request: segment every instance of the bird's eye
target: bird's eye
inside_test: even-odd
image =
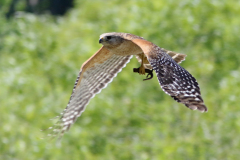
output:
[[[109,40],[111,39],[111,36],[109,36],[105,37]]]

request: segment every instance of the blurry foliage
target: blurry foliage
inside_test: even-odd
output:
[[[0,3],[0,7],[3,6],[2,9],[5,14],[6,18],[8,18],[8,19],[22,11],[23,11],[36,14],[51,13],[52,15],[56,15],[61,16],[65,14],[71,8],[73,8],[74,4],[74,0],[2,0]]]
[[[206,0],[160,1],[134,0],[130,1],[116,0],[108,1],[96,0],[92,1],[82,0],[76,1],[76,8],[70,11],[65,17],[55,18],[48,15],[37,16],[25,13],[19,14],[7,22],[4,17],[8,0],[3,0],[0,13],[0,89],[0,123],[1,127],[0,138],[0,159],[8,160],[33,159],[43,160],[48,159],[60,160],[71,159],[103,159],[143,160],[174,159],[201,159],[238,159],[240,155],[240,110],[239,105],[240,87],[240,59],[239,52],[240,32],[239,27],[240,3],[234,0],[226,1]],[[60,144],[40,137],[46,136],[46,131],[40,132],[40,129],[45,129],[55,123],[49,119],[58,115],[65,107],[68,101],[81,64],[101,47],[98,40],[100,34],[113,31],[118,32],[126,32],[138,35],[166,49],[187,54],[187,58],[181,65],[189,71],[199,82],[205,102],[210,111],[204,114],[190,110],[175,101],[161,90],[156,78],[146,82],[141,81],[144,77],[132,72],[132,68],[139,66],[135,58],[118,75],[109,86],[93,98],[82,115],[63,138]]]

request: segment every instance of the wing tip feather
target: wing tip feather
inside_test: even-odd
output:
[[[203,104],[195,104],[191,105],[186,105],[187,107],[193,110],[197,110],[201,112],[201,113],[208,112],[208,108]]]

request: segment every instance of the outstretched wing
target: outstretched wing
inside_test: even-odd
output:
[[[207,107],[205,105],[201,96],[200,89],[198,84],[195,78],[187,71],[179,65],[173,60],[169,54],[167,54],[166,50],[159,47],[152,43],[145,40],[140,39],[136,39],[132,41],[137,44],[142,49],[144,53],[147,57],[149,62],[156,73],[161,87],[165,93],[169,94],[175,100],[180,103],[182,103],[186,106],[191,109],[196,110],[196,109],[202,112],[203,112],[207,111]]]
[[[132,56],[122,56],[116,55],[112,53],[103,46],[101,49],[82,65],[81,69],[74,86],[73,91],[68,104],[66,108],[63,112],[61,117],[57,123],[52,127],[50,127],[53,133],[48,135],[53,137],[57,136],[61,137],[65,133],[81,114],[84,110],[90,99],[92,98],[110,83],[115,76],[123,69],[130,60]]]

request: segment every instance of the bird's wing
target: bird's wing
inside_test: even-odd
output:
[[[73,91],[68,104],[66,108],[63,112],[60,119],[54,126],[49,128],[51,130],[51,134],[48,135],[52,137],[57,136],[61,137],[65,133],[81,114],[84,110],[90,99],[92,98],[110,83],[117,74],[119,72],[123,69],[130,60],[132,56],[121,56],[113,54],[109,50],[103,47],[97,52],[82,65],[81,69],[74,86]]]
[[[167,50],[165,50],[162,48],[167,54],[171,56],[174,61],[179,64],[183,61],[185,60],[185,58],[187,55],[175,52]]]
[[[167,54],[171,56],[174,61],[180,64],[180,63],[186,59],[184,58],[188,55],[178,53],[176,52],[171,51],[167,50],[165,50]],[[147,60],[147,63],[144,63],[144,67],[147,69],[152,69],[152,68],[149,62]],[[141,59],[140,54],[136,55],[136,57],[139,63],[142,63],[142,57]]]
[[[143,51],[152,67],[155,71],[157,75],[160,85],[164,92],[170,95],[175,100],[180,103],[182,103],[186,106],[191,109],[196,110],[196,109],[203,112],[207,111],[207,107],[205,105],[201,96],[200,89],[198,84],[195,78],[187,71],[175,62],[171,57],[171,55],[167,54],[166,50],[161,48],[150,42],[143,39],[133,39],[132,41],[140,47]]]

